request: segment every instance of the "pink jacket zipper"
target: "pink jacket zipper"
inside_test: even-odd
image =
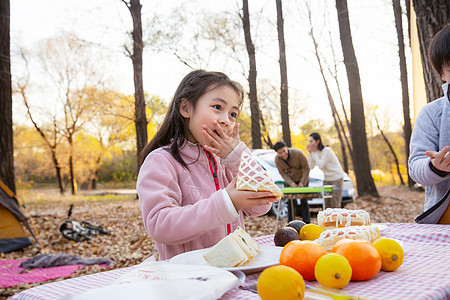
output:
[[[217,174],[217,164],[213,155],[206,150],[204,148],[204,151],[208,159],[210,170],[213,176],[216,190],[217,191],[220,189]],[[231,232],[231,224],[227,224],[227,234],[228,236]],[[212,158],[214,162],[214,169],[213,169],[210,158]]]

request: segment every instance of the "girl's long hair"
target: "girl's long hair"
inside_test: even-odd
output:
[[[313,138],[315,141],[319,141],[318,146],[318,150],[322,151],[324,148],[325,147],[322,142],[321,137],[319,133],[314,132],[309,135],[309,136]]]
[[[188,124],[184,118],[180,113],[180,103],[183,98],[189,101],[194,109],[197,102],[200,97],[207,92],[215,88],[226,85],[234,89],[238,95],[240,100],[239,109],[242,105],[244,92],[240,84],[231,80],[226,74],[219,72],[210,72],[203,70],[194,70],[185,76],[180,83],[169,106],[168,111],[164,119],[157,132],[150,142],[146,145],[140,154],[139,160],[141,166],[148,154],[158,148],[171,144],[169,151],[178,162],[187,168],[187,165],[182,158],[179,151],[186,142],[189,132]]]

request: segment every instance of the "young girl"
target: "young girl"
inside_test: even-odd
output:
[[[330,203],[325,202],[325,207],[341,208],[342,193],[344,172],[337,157],[331,148],[323,145],[320,135],[314,132],[310,134],[307,148],[310,153],[308,159],[309,168],[311,169],[317,166],[324,172],[324,185],[333,185],[333,196]]]
[[[161,260],[168,259],[183,252],[210,247],[239,226],[244,228],[243,213],[251,217],[262,215],[268,212],[276,198],[269,192],[236,191],[236,177],[239,167],[242,151],[250,151],[239,139],[237,119],[243,99],[243,90],[239,84],[231,80],[223,73],[197,70],[188,74],[180,83],[171,102],[166,116],[157,133],[141,153],[141,165],[137,180],[137,191],[145,229],[154,240]]]

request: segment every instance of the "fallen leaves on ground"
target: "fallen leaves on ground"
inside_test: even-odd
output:
[[[380,195],[379,199],[369,196],[365,196],[358,198],[354,203],[350,203],[345,207],[348,209],[361,209],[366,210],[369,214],[373,223],[410,223],[414,222],[414,218],[423,212],[425,193],[418,191],[410,191],[407,187],[391,186],[386,186],[382,187],[377,187]]]
[[[103,201],[82,201],[74,205],[71,219],[79,222],[84,221],[103,226],[111,235],[95,235],[91,241],[77,243],[73,243],[63,238],[59,231],[59,226],[65,221],[70,204],[66,201],[41,202],[28,204],[27,208],[35,222],[45,249],[41,250],[38,246],[33,245],[23,250],[5,254],[0,254],[0,259],[20,259],[29,258],[41,253],[57,254],[62,252],[87,258],[105,257],[113,259],[117,264],[108,269],[124,268],[138,264],[152,255],[157,255],[155,244],[145,231],[143,225],[138,202],[133,195],[126,199]],[[368,196],[361,197],[345,207],[349,209],[363,209],[369,212],[373,223],[411,223],[415,217],[423,211],[424,193],[410,190],[405,187],[387,186],[378,188],[380,198],[375,198]],[[245,217],[246,230],[254,237],[275,234],[276,218],[270,214],[257,218],[251,218]],[[22,284],[11,288],[3,289],[0,293],[0,298],[4,299],[29,288],[43,284],[41,283]],[[87,266],[77,270],[69,279],[108,270],[98,266]],[[286,225],[287,220],[283,219],[279,221],[278,227]],[[63,280],[63,278],[46,281],[46,283]],[[316,223],[317,219],[313,217],[311,222]]]

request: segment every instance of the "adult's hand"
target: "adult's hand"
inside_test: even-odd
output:
[[[430,157],[431,162],[434,166],[438,170],[446,172],[450,172],[450,146],[445,146],[442,150],[438,152],[429,150],[425,152],[426,155]]]

